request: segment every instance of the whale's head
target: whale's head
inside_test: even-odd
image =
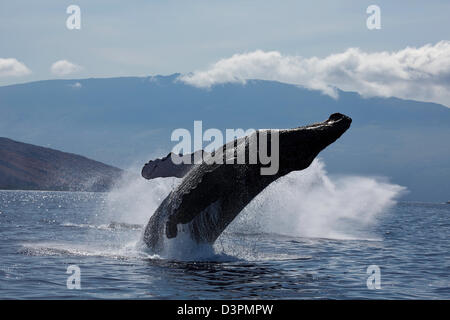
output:
[[[280,174],[285,174],[292,171],[298,170],[302,170],[309,166],[318,154],[329,145],[336,141],[351,125],[352,119],[349,117],[339,113],[334,113],[325,121],[301,127],[279,131]]]

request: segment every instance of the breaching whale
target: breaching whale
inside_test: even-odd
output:
[[[338,139],[350,126],[352,119],[342,114],[336,113],[330,116],[328,120],[306,126],[289,129],[269,129],[256,131],[250,135],[230,142],[219,149],[223,152],[223,159],[238,158],[243,151],[247,158],[250,151],[251,141],[258,141],[263,134],[269,137],[276,131],[278,135],[279,153],[279,168],[277,173],[272,175],[262,175],[260,169],[266,165],[259,159],[253,164],[230,164],[225,161],[221,164],[208,162],[205,158],[202,163],[191,166],[180,183],[163,201],[151,217],[144,231],[143,240],[150,249],[157,253],[163,250],[165,240],[177,237],[180,232],[187,233],[191,239],[198,243],[208,243],[212,244],[247,204],[272,182],[293,171],[303,170],[310,165],[319,152]],[[152,168],[152,174],[143,176],[158,177],[158,172]],[[163,176],[168,176],[166,166]],[[214,155],[214,152],[207,156]]]

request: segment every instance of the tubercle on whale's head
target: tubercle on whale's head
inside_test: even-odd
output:
[[[292,129],[281,130],[279,136],[280,158],[280,168],[284,173],[296,170],[302,170],[309,166],[314,159],[321,151],[334,142],[350,127],[352,120],[350,117],[339,113],[333,113],[326,121]]]
[[[318,147],[323,149],[338,139],[350,126],[352,122],[351,118],[345,115],[339,113],[335,113],[330,115],[329,119],[321,123],[311,125],[305,128],[309,128],[317,133],[317,137],[326,145],[318,144]]]

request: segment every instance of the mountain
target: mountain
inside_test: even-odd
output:
[[[43,190],[74,191],[105,191],[109,189],[117,178],[121,176],[122,170],[78,155],[73,154],[19,142],[9,139],[0,137],[0,189]]]
[[[120,167],[136,166],[139,171],[147,161],[169,153],[176,142],[171,141],[171,132],[177,128],[185,128],[192,132],[194,120],[203,120],[203,129],[217,128],[223,131],[227,128],[290,128],[327,119],[330,114],[338,111],[353,118],[352,126],[341,139],[320,154],[331,174],[355,174],[387,177],[393,182],[407,187],[410,191],[403,199],[423,201],[447,201],[450,197],[450,108],[437,104],[391,98],[365,98],[356,93],[339,91],[339,97],[335,99],[316,91],[293,85],[271,81],[250,80],[245,84],[231,83],[213,86],[209,89],[196,88],[178,80],[178,74],[167,76],[136,77],[41,81],[0,87],[0,136],[6,136],[23,141],[84,155]]]

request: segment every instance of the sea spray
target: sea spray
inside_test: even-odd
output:
[[[274,233],[293,236],[338,239],[373,239],[374,235],[370,227],[375,224],[378,216],[384,213],[395,204],[396,199],[407,189],[401,186],[389,183],[386,179],[371,177],[351,176],[329,177],[325,169],[325,164],[320,160],[316,159],[308,168],[302,171],[293,172],[270,185],[247,206],[236,220],[229,226],[229,230],[235,232],[257,232]]]
[[[164,199],[179,183],[182,179],[174,178],[159,178],[151,180],[146,180],[139,175],[135,174],[128,174],[123,176],[121,180],[116,185],[108,194],[106,200],[106,216],[109,221],[119,222],[131,224],[140,224],[145,226],[149,219]],[[128,172],[140,172],[138,169],[134,168]]]
[[[184,232],[174,239],[167,239],[161,258],[181,260],[214,260],[229,256],[249,257],[254,255],[250,241],[257,241],[257,238],[242,237],[243,234],[259,234],[262,238],[266,232],[296,237],[323,238],[346,240],[356,239],[371,240],[380,238],[372,230],[378,216],[386,212],[395,202],[397,197],[405,191],[404,187],[389,183],[386,179],[371,177],[351,176],[329,177],[321,160],[315,160],[310,167],[302,171],[293,172],[273,183],[252,201],[230,225],[214,246],[197,244]],[[180,183],[181,179],[173,178],[160,178],[152,180],[146,180],[137,175],[125,177],[106,197],[105,217],[108,223],[112,221],[145,226],[152,214],[168,194]],[[241,237],[242,246],[230,245],[226,238]],[[136,249],[147,251],[140,241],[140,237],[135,236],[129,241],[136,241]]]

